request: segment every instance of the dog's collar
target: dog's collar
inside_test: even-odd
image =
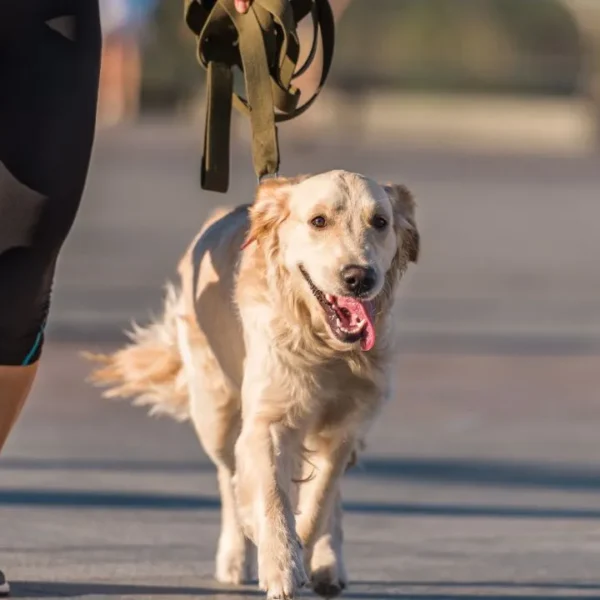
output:
[[[240,249],[242,251],[246,249],[251,245],[257,241],[255,237],[248,237],[241,246]]]

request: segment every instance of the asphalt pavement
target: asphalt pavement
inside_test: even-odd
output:
[[[376,142],[362,143],[359,136],[348,135],[345,139],[290,140],[282,133],[282,175],[342,168],[362,172],[377,179],[403,182],[414,191],[419,205],[418,220],[424,242],[419,267],[408,277],[403,296],[401,324],[405,346],[411,349],[509,350],[591,353],[600,351],[600,234],[600,169],[597,156],[510,154],[475,151],[461,153]],[[163,283],[173,276],[176,261],[207,216],[218,205],[251,202],[255,185],[248,144],[243,140],[233,144],[231,190],[227,195],[204,192],[198,188],[201,130],[187,124],[157,123],[111,130],[99,134],[84,203],[60,261],[50,332],[62,338],[113,339],[132,317],[142,320],[159,307]]]
[[[600,235],[600,170],[594,157],[449,153],[433,149],[363,145],[350,137],[344,144],[328,140],[321,146],[283,141],[284,174],[341,167],[408,184],[417,195],[423,240],[423,261],[406,282],[402,309],[403,351],[398,360],[398,396],[385,409],[372,431],[364,461],[344,481],[347,561],[351,580],[347,598],[414,600],[524,600],[600,598],[600,375]],[[82,349],[111,349],[121,338],[120,329],[133,317],[142,320],[160,305],[160,289],[179,255],[208,212],[225,198],[197,189],[200,134],[191,128],[158,125],[110,131],[99,137],[85,200],[60,264],[50,336],[36,388],[0,460],[0,566],[12,578],[16,598],[256,598],[256,587],[232,589],[216,585],[211,577],[219,520],[216,478],[189,425],[148,418],[141,409],[105,400],[84,382],[88,367],[77,354]],[[235,146],[231,202],[249,201],[254,183],[246,147]]]
[[[598,562],[600,554],[600,410],[598,406],[598,358],[430,354],[403,354],[398,363],[398,398],[387,406],[373,429],[363,461],[343,482],[347,561],[352,583],[345,597],[363,599],[428,600],[490,600],[600,597]],[[13,579],[16,598],[256,598],[257,588],[229,589],[215,584],[211,577],[219,520],[216,477],[189,425],[148,418],[141,409],[103,400],[83,382],[87,366],[76,356],[82,344],[50,344],[35,392],[0,461],[0,564]]]

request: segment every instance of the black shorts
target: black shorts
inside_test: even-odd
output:
[[[94,136],[101,47],[101,34],[97,0],[0,0],[0,365],[20,365],[34,363],[40,354],[56,262],[61,247],[73,223],[84,188]],[[67,16],[68,37],[52,28],[47,22]]]

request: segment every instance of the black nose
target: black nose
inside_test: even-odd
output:
[[[355,265],[348,265],[342,269],[342,277],[348,291],[355,295],[364,295],[371,291],[375,285],[376,281],[376,275],[375,270],[371,267],[367,267]]]

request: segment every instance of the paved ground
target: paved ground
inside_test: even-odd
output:
[[[344,481],[348,561],[353,583],[348,598],[482,600],[600,597],[598,558],[600,550],[600,466],[599,462],[598,357],[510,357],[406,354],[399,363],[399,398],[388,406],[373,432],[364,465]],[[14,577],[16,597],[166,598],[170,597],[255,598],[254,587],[245,591],[220,589],[211,581],[212,555],[218,532],[216,485],[213,473],[188,426],[146,418],[141,410],[104,402],[82,382],[86,370],[76,355],[79,345],[50,345],[36,392],[0,463],[0,563]]]
[[[459,154],[414,148],[362,143],[351,135],[343,145],[326,139],[319,148],[283,140],[284,174],[343,167],[361,171],[380,179],[406,182],[416,193],[424,247],[420,265],[406,284],[402,324],[406,345],[470,348],[516,346],[536,351],[600,352],[600,239],[598,235],[600,170],[597,157],[580,157]],[[102,336],[109,339],[133,317],[144,319],[150,309],[158,308],[163,282],[172,275],[175,262],[206,216],[218,203],[250,201],[254,185],[247,144],[234,147],[232,164],[236,174],[228,197],[199,191],[198,181],[200,132],[189,128],[154,125],[130,131],[113,131],[99,137],[85,201],[60,265],[51,332],[72,336]]]
[[[345,480],[348,562],[354,583],[346,596],[365,599],[486,600],[600,597],[598,561],[600,554],[600,416],[598,367],[600,359],[599,170],[596,159],[457,154],[347,142],[325,148],[284,145],[285,172],[345,166],[388,179],[405,181],[417,192],[424,243],[423,262],[407,283],[403,307],[404,351],[398,363],[399,393],[372,433],[364,465]],[[0,564],[14,578],[16,597],[166,598],[171,597],[252,598],[256,590],[221,590],[211,581],[212,557],[218,531],[218,504],[214,474],[188,426],[150,418],[125,404],[108,404],[82,382],[87,371],[76,354],[81,347],[110,347],[131,315],[141,319],[159,304],[161,286],[179,252],[220,197],[198,192],[195,176],[200,136],[192,131],[155,126],[103,135],[98,142],[87,198],[61,264],[51,337],[38,385],[0,461]],[[245,201],[252,179],[245,149],[233,151],[238,174],[230,197]]]

